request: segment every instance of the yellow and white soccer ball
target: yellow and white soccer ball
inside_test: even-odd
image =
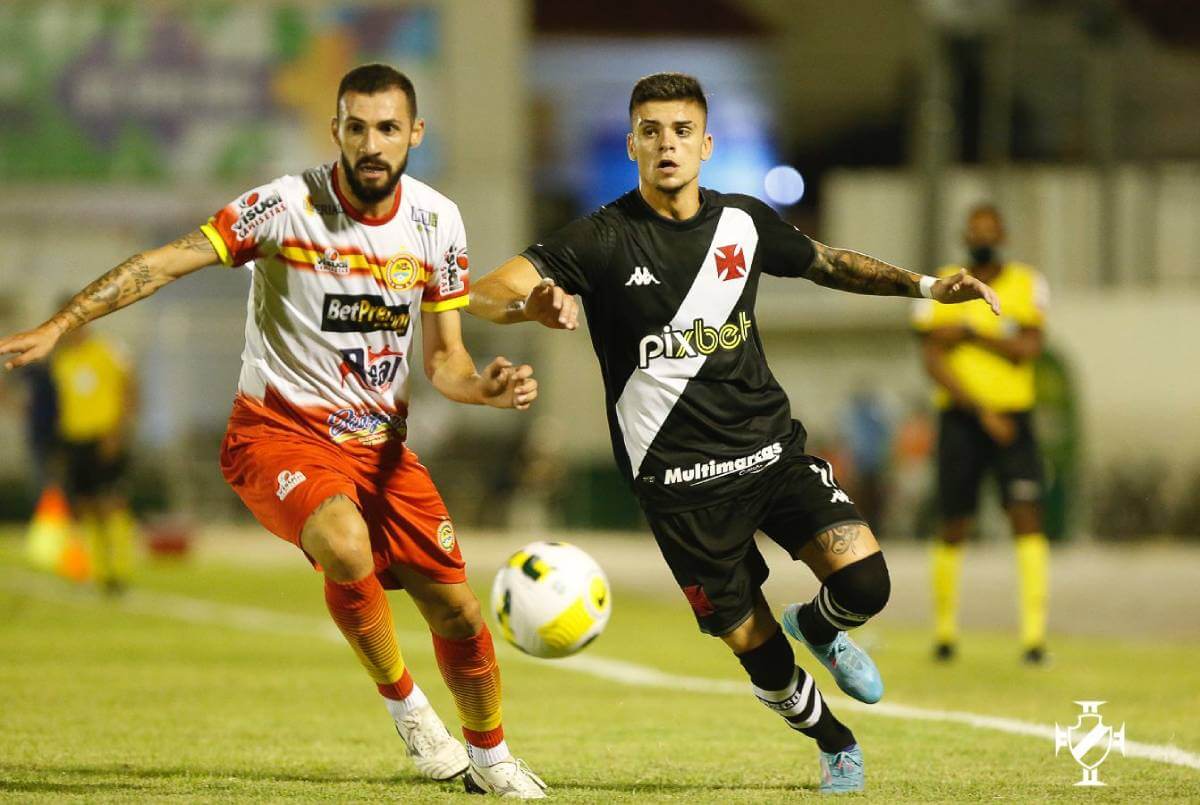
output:
[[[506,640],[521,651],[540,658],[562,658],[578,652],[601,634],[609,619],[612,606],[610,589],[604,572],[591,556],[576,546],[560,542],[534,542],[514,553],[496,575],[491,596],[492,611]]]

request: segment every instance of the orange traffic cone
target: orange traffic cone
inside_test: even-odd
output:
[[[52,485],[43,490],[27,532],[26,545],[28,560],[38,569],[56,573],[76,581],[86,580],[89,570],[86,552],[79,538],[73,533],[70,507],[64,494],[59,487]]]
[[[88,554],[83,542],[77,534],[71,531],[68,535],[57,564],[56,571],[59,575],[71,581],[82,583],[90,577],[91,568]]]

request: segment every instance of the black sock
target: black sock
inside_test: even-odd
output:
[[[777,629],[774,635],[758,647],[737,656],[740,662],[755,686],[769,690],[778,690],[788,686],[794,673],[795,659],[792,647],[784,635],[781,629]]]
[[[820,717],[814,726],[799,730],[804,734],[816,740],[821,750],[827,753],[836,753],[844,750],[855,744],[856,740],[851,730],[839,721],[826,705]]]
[[[801,606],[797,614],[797,619],[800,630],[806,640],[811,644],[821,646],[826,645],[834,640],[839,630],[827,620],[821,616],[813,602],[809,602]]]
[[[856,742],[852,732],[834,716],[816,688],[815,680],[809,680],[807,672],[796,666],[793,649],[780,629],[761,646],[737,656],[754,685],[756,696],[769,708],[782,715],[792,728],[816,740],[822,751],[831,753],[844,750]],[[820,707],[820,715],[814,723],[806,728],[797,725],[809,719],[814,708]],[[808,682],[807,697],[803,689]]]

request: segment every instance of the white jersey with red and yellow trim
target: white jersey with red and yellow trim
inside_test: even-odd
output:
[[[239,395],[261,403],[270,396],[311,426],[337,443],[374,444],[406,435],[410,356],[416,312],[440,312],[466,306],[469,288],[467,246],[463,223],[456,204],[420,181],[403,175],[389,213],[376,219],[361,215],[341,194],[334,178],[339,169],[335,162],[295,176],[284,176],[245,194],[222,209],[201,228],[227,266],[249,265],[252,271]]]

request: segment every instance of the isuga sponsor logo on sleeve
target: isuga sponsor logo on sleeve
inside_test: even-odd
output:
[[[762,448],[753,454],[732,459],[723,460],[711,459],[706,462],[698,462],[690,467],[677,467],[669,468],[664,472],[663,483],[666,486],[682,483],[692,485],[698,485],[730,476],[759,472],[779,461],[784,449],[779,441]]]

